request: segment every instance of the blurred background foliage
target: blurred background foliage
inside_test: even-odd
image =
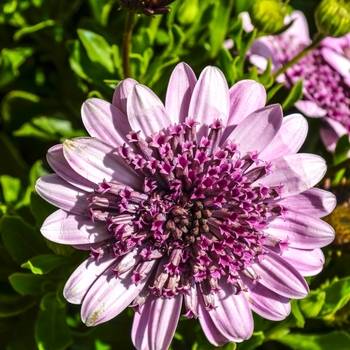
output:
[[[0,348],[10,350],[36,349],[45,350],[76,349],[82,350],[133,349],[130,334],[133,310],[127,310],[108,323],[89,329],[80,321],[79,306],[67,304],[62,295],[62,289],[70,274],[89,253],[46,241],[39,232],[42,221],[56,209],[44,201],[33,190],[37,178],[51,171],[44,157],[48,148],[70,137],[86,135],[80,117],[81,104],[88,98],[97,97],[110,101],[116,84],[124,77],[121,47],[127,11],[121,9],[117,1],[109,0],[0,0],[0,234]],[[294,112],[294,103],[301,98],[302,83],[297,84],[289,93],[273,80],[270,66],[261,74],[254,68],[248,68],[245,55],[258,32],[244,33],[238,14],[248,9],[256,0],[177,0],[171,4],[171,11],[165,15],[136,17],[133,32],[131,54],[131,75],[140,82],[147,85],[163,98],[171,71],[178,62],[186,61],[198,75],[206,65],[217,65],[224,73],[230,85],[241,79],[250,78],[260,82],[267,88],[269,101],[282,103],[286,114]],[[306,299],[292,302],[293,312],[285,321],[274,323],[255,316],[255,333],[251,339],[237,346],[239,350],[262,349],[270,350],[279,349],[349,349],[350,281],[349,208],[345,203],[331,220],[339,230],[336,244],[324,250],[327,258],[325,270],[318,277],[308,278],[312,292]],[[179,322],[172,349],[212,349],[202,332],[198,321],[183,319]],[[325,156],[331,166],[342,160],[349,147],[348,139],[342,138],[334,158],[327,154],[319,141],[317,121],[310,121],[310,134],[304,150]],[[318,0],[291,0],[288,5],[304,12],[308,19],[311,34],[316,31],[313,16]],[[348,187],[339,185],[336,192],[344,202],[348,201]],[[230,52],[223,47],[223,42],[230,37],[234,42],[234,49]],[[339,181],[348,173],[343,169],[338,177]],[[227,344],[224,349],[235,349],[236,344]]]

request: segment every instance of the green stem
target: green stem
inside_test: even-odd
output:
[[[128,11],[126,17],[125,27],[123,36],[122,53],[123,62],[124,78],[128,78],[131,77],[130,64],[130,49],[131,43],[132,33],[134,22],[134,12],[130,11]]]
[[[316,37],[309,46],[308,46],[290,61],[288,62],[273,74],[274,79],[275,79],[281,74],[286,73],[287,69],[291,67],[295,64],[302,58],[304,57],[315,48],[316,48],[325,37],[322,33],[318,33]]]

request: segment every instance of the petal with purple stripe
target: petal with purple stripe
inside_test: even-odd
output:
[[[66,160],[63,154],[63,147],[61,143],[50,148],[47,153],[47,160],[52,169],[64,180],[70,184],[80,189],[88,191],[93,191],[97,185],[81,176],[72,169]]]
[[[279,321],[285,319],[289,315],[291,310],[290,303],[289,299],[280,295],[265,287],[259,283],[249,283],[249,279],[245,279],[245,284],[249,290],[249,292],[245,294],[252,310],[262,317],[274,321]]]
[[[86,216],[88,215],[88,201],[89,194],[86,192],[77,188],[74,186],[69,184],[58,176],[57,174],[48,174],[38,179],[35,186],[36,192],[49,203],[57,207],[75,214]]]
[[[253,264],[252,267],[256,273],[260,276],[259,283],[278,294],[287,298],[300,299],[306,297],[309,292],[309,288],[306,282],[299,272],[291,265],[281,257],[272,252],[269,252],[260,263]]]
[[[81,304],[84,297],[91,286],[99,276],[115,262],[115,259],[109,256],[105,256],[107,257],[102,257],[97,263],[93,258],[89,258],[76,268],[66,283],[63,292],[63,294],[67,301],[73,304]]]
[[[300,212],[286,211],[282,217],[275,217],[269,224],[268,228],[264,230],[267,233],[282,240],[288,239],[290,246],[294,248],[307,249],[311,249],[323,247],[331,243],[334,239],[335,233],[333,228],[327,223],[321,219],[316,218]]]
[[[110,268],[96,280],[87,293],[83,301],[81,311],[81,317],[84,323],[88,326],[94,326],[107,321],[115,317],[127,307],[140,292],[143,288],[149,275],[145,276],[136,286],[133,282],[131,278],[133,274],[132,270],[123,274],[117,278],[114,271]],[[150,262],[151,264],[155,262]]]
[[[151,350],[168,349],[172,340],[179,320],[182,302],[182,295],[178,294],[172,298],[160,298],[152,296],[148,297],[146,302],[141,309],[141,313],[135,312],[132,330],[132,339],[135,346],[138,350]]]
[[[165,108],[173,124],[177,123],[183,123],[188,116],[190,102],[194,87],[196,85],[197,79],[192,69],[185,63],[180,63],[174,69],[170,78],[167,90],[165,102]]]
[[[123,159],[118,154],[117,149],[112,147],[100,140],[95,138],[85,138],[81,138],[67,139],[63,144],[63,149],[64,155],[67,161],[76,172],[88,180],[97,184],[105,180],[108,182],[113,181],[139,189],[142,185],[142,180],[131,168],[127,166]]]
[[[233,85],[229,90],[229,95],[230,105],[229,116],[225,128],[222,139],[222,144],[232,132],[235,127],[246,117],[250,114],[259,109],[264,107],[266,102],[266,90],[261,84],[256,82],[252,80],[242,80]]]
[[[131,78],[127,78],[123,80],[117,85],[117,86],[113,95],[112,104],[116,107],[123,113],[127,116],[127,100],[130,92],[134,85],[138,84],[139,83],[135,80]]]
[[[325,258],[323,253],[321,249],[310,249],[312,250],[290,248],[282,252],[282,258],[288,262],[303,276],[313,276],[317,274],[322,271],[325,262]]]
[[[197,141],[199,142],[203,136],[207,136],[210,123],[211,125],[214,119],[220,119],[223,125],[226,125],[229,113],[229,94],[226,80],[222,72],[217,67],[206,67],[202,72],[194,89],[190,103],[189,110],[189,117],[200,123],[201,127],[197,132]]]
[[[282,110],[280,105],[277,104],[265,107],[252,113],[248,116],[240,123],[238,125],[228,137],[228,139],[239,145],[239,150],[242,156],[246,155],[250,151],[256,151],[260,152],[266,148],[275,137],[279,130],[282,124],[283,116]]]
[[[171,120],[167,114],[164,106],[162,102],[154,92],[146,86],[137,83],[131,90],[127,102],[127,114],[132,130],[136,132],[140,131],[140,136],[145,139],[150,136],[158,132],[167,128],[171,124]]]
[[[215,295],[215,303],[218,308],[208,311],[209,316],[218,330],[223,334],[223,336],[235,342],[240,342],[251,337],[253,330],[253,320],[251,311],[248,303],[244,295],[244,293],[236,294],[236,288],[232,285],[228,283],[220,283],[221,290]]]
[[[287,208],[286,209],[303,213],[311,217],[311,216],[319,218],[329,215],[334,209],[336,205],[336,199],[335,195],[328,191],[323,190],[318,188],[311,188],[297,195],[288,197],[282,199],[277,201],[277,203]]]
[[[88,132],[92,137],[96,137],[109,144],[116,147],[128,142],[126,135],[131,131],[131,129],[126,115],[113,105],[103,100],[95,98],[91,98],[84,102],[81,112],[84,125]]]
[[[325,160],[319,156],[311,154],[291,154],[293,155],[288,155],[274,159],[271,163],[271,168],[272,173],[263,177],[258,179],[253,185],[257,185],[261,184],[267,186],[282,186],[281,193],[281,198],[295,195],[309,189],[318,183],[323,178],[327,168]]]
[[[301,147],[304,142],[307,135],[308,129],[308,125],[306,119],[302,115],[298,114],[293,114],[283,118],[282,125],[274,139],[270,142],[266,148],[259,154],[259,158],[268,161],[285,155],[297,153]]]
[[[58,210],[49,216],[44,222],[41,228],[41,232],[45,238],[60,244],[78,245],[85,244],[89,244],[102,241],[108,238],[107,230],[104,223],[100,222],[92,222],[90,218],[86,216],[76,215],[66,212],[62,210]]]

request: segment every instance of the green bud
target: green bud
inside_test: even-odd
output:
[[[251,19],[252,24],[261,32],[268,34],[273,34],[279,31],[284,25],[284,18],[286,14],[286,7],[281,1],[277,0],[258,0],[260,1],[255,1],[248,11]]]
[[[323,0],[316,9],[315,14],[315,18],[318,31],[326,36],[336,37],[340,37],[345,35],[350,32],[350,0]]]

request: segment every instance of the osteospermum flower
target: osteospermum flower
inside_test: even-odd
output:
[[[283,320],[290,312],[289,298],[304,298],[310,290],[303,277],[317,274],[322,269],[324,257],[320,248],[330,243],[334,237],[333,228],[319,218],[331,213],[335,205],[334,196],[329,192],[311,187],[321,180],[326,170],[325,160],[313,154],[296,154],[306,137],[307,123],[300,114],[283,117],[280,105],[265,106],[266,93],[261,84],[248,80],[239,82],[229,89],[221,70],[208,66],[197,80],[190,67],[182,62],[173,70],[168,87],[165,104],[148,88],[132,79],[126,79],[117,86],[112,104],[99,99],[86,100],[82,108],[83,122],[91,137],[69,139],[49,149],[47,159],[55,173],[39,178],[36,190],[44,199],[60,208],[45,220],[41,232],[46,238],[55,242],[91,250],[91,256],[77,268],[65,285],[64,296],[70,303],[81,304],[81,318],[89,327],[110,320],[130,305],[135,309],[132,337],[136,349],[168,349],[182,311],[185,317],[198,319],[209,341],[216,346],[230,341],[239,342],[250,337],[253,331],[252,310],[269,320]]]
[[[340,38],[332,38],[328,37],[321,42],[320,46],[312,51],[277,79],[281,82],[286,82],[285,87],[290,88],[302,77],[304,86],[303,99],[296,103],[296,107],[307,116],[314,117],[322,117],[321,132],[321,138],[326,148],[330,151],[334,151],[339,137],[350,133],[350,34]],[[275,71],[284,65],[303,50],[311,41],[309,35],[307,21],[302,12],[294,11],[291,15],[286,17],[285,22],[294,21],[290,28],[280,35],[263,37],[259,38],[252,44],[250,61],[259,68],[264,69],[267,63],[267,58],[270,57]],[[246,29],[250,30],[249,15],[245,14],[244,21]]]

